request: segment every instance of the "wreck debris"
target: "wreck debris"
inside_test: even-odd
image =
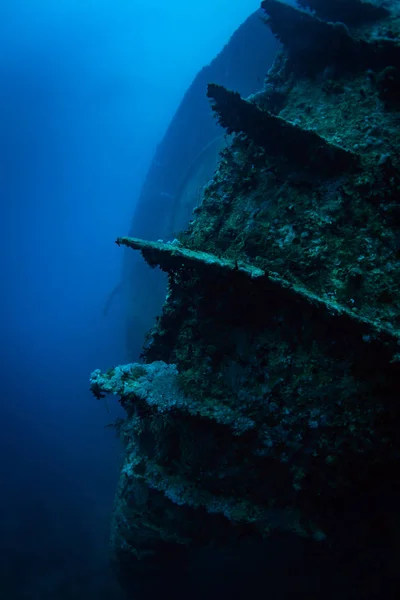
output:
[[[331,175],[336,172],[350,169],[356,165],[356,157],[353,153],[328,142],[318,135],[315,131],[305,130],[300,127],[257,107],[254,103],[244,99],[238,93],[226,89],[222,86],[215,84],[208,84],[207,95],[212,101],[212,107],[218,117],[218,122],[230,133],[243,133],[256,144],[264,148],[268,154],[276,158],[280,157],[291,163],[324,175]]]
[[[338,21],[343,22],[350,26],[353,25],[355,26],[385,18],[389,16],[390,12],[382,3],[380,4],[366,0],[298,0],[298,4],[302,7],[312,9],[322,19],[329,21]]]
[[[340,22],[328,22],[299,9],[278,0],[263,0],[262,7],[268,15],[268,23],[272,31],[287,49],[291,67],[299,75],[315,74],[325,68],[334,65],[343,72],[352,72],[370,68],[377,69],[391,65],[398,66],[400,62],[400,46],[398,40],[384,36],[373,38],[369,40],[357,37],[351,33],[345,23]]]
[[[217,423],[230,427],[239,436],[256,425],[252,419],[241,413],[240,408],[234,411],[230,406],[215,402],[199,402],[183,394],[178,382],[178,371],[175,364],[167,364],[162,361],[156,361],[148,365],[139,363],[116,367],[103,374],[97,369],[91,374],[91,389],[94,395],[99,399],[108,394],[119,395],[126,410],[131,406],[137,407],[144,404],[161,414],[173,411],[180,411],[196,417],[207,419],[212,419]]]
[[[351,35],[344,23],[328,23],[306,12],[278,0],[263,0],[262,7],[268,15],[268,23],[272,31],[288,50],[290,54],[290,60],[299,68],[306,72],[310,69],[319,69],[322,65],[339,64],[344,67],[348,68],[354,60],[358,63],[360,60],[364,60],[365,45]],[[314,52],[317,47],[319,52]]]
[[[206,277],[210,277],[213,273],[221,277],[225,274],[232,275],[244,275],[250,280],[258,280],[264,288],[258,292],[266,297],[268,293],[280,292],[307,304],[314,306],[325,314],[343,317],[350,320],[361,327],[363,335],[370,334],[385,343],[400,344],[400,331],[383,323],[369,319],[330,299],[321,297],[298,284],[290,282],[275,274],[268,273],[253,265],[239,261],[235,262],[206,253],[185,248],[180,243],[162,242],[155,242],[129,237],[120,237],[115,241],[118,246],[122,245],[140,251],[148,264],[153,267],[158,265],[163,271],[173,272],[192,269]],[[242,285],[246,284],[241,280]]]
[[[119,237],[116,241],[116,245],[123,245],[140,251],[150,266],[160,266],[162,270],[166,271],[175,270],[182,268],[193,268],[200,270],[223,272],[235,272],[242,273],[251,278],[257,278],[265,275],[264,271],[251,265],[246,264],[241,261],[235,262],[204,252],[191,250],[183,247],[178,243],[174,243],[154,242],[131,237]]]

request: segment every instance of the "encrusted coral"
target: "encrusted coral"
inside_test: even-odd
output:
[[[148,263],[168,273],[168,289],[163,311],[151,331],[140,362],[91,375],[94,395],[117,394],[128,416],[119,429],[126,451],[117,492],[112,535],[113,555],[124,574],[158,570],[166,549],[186,551],[209,544],[226,546],[242,539],[265,540],[272,532],[305,536],[336,551],[360,555],[369,544],[378,544],[384,556],[391,551],[392,506],[397,506],[400,496],[392,483],[398,468],[400,297],[400,143],[397,84],[399,19],[393,3],[383,8],[368,8],[368,18],[361,19],[361,2],[353,0],[351,14],[341,3],[304,1],[317,15],[271,0],[263,2],[271,27],[284,44],[261,92],[249,100],[219,86],[209,85],[208,93],[220,121],[231,137],[190,225],[172,242],[154,242],[122,236],[117,243],[140,251]],[[344,23],[328,23],[329,15],[342,15]],[[369,523],[375,520],[381,524],[378,533]]]

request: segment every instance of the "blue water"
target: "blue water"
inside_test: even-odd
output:
[[[153,0],[3,0],[0,9],[0,349],[0,598],[7,600],[104,599],[119,598],[107,558],[108,527],[118,472],[120,448],[112,430],[103,427],[119,414],[111,402],[111,415],[87,390],[90,370],[104,368],[126,361],[122,308],[116,300],[106,319],[102,311],[110,292],[119,281],[122,253],[114,244],[115,237],[128,231],[133,209],[150,160],[184,92],[199,69],[214,57],[240,22],[258,6],[258,0],[204,0],[200,3]]]

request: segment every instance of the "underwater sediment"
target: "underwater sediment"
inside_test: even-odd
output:
[[[171,242],[153,242],[130,237],[117,238],[117,243],[141,252],[145,261],[168,274],[168,291],[162,311],[150,333],[140,363],[118,366],[105,373],[93,372],[90,387],[97,398],[114,393],[126,411],[126,419],[116,424],[125,450],[116,496],[111,539],[113,558],[124,579],[150,577],[196,548],[211,546],[227,547],[245,539],[260,543],[272,536],[298,536],[336,555],[357,554],[359,562],[370,560],[371,547],[380,547],[375,570],[390,578],[400,551],[399,487],[396,476],[399,466],[400,296],[400,2],[301,0],[299,9],[275,0],[262,1],[266,22],[282,45],[261,91],[247,98],[211,82],[206,91],[217,119],[229,136],[216,170],[187,229]],[[380,585],[372,577],[365,586]]]

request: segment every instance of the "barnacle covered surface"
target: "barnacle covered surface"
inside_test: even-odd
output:
[[[386,2],[384,8],[370,9],[365,19],[358,14],[360,2],[353,0],[353,11],[341,11],[342,23],[332,23],[318,1],[303,2],[316,14],[289,7],[275,0],[262,2],[273,31],[284,43],[261,92],[247,99],[218,86],[208,87],[214,112],[231,137],[191,224],[173,243],[148,242],[134,238],[118,238],[118,243],[141,251],[146,261],[168,273],[168,293],[162,313],[151,332],[140,363],[92,374],[92,390],[99,397],[108,392],[118,395],[128,417],[119,427],[126,451],[116,498],[112,537],[114,557],[123,572],[152,573],[162,564],[165,547],[170,555],[208,544],[226,546],[241,538],[266,539],[273,533],[300,535],[339,551],[366,548],[373,538],[383,548],[392,548],[399,536],[390,507],[399,495],[394,474],[399,465],[400,285],[400,181],[399,2]],[[340,10],[340,3],[325,2],[326,9]]]

